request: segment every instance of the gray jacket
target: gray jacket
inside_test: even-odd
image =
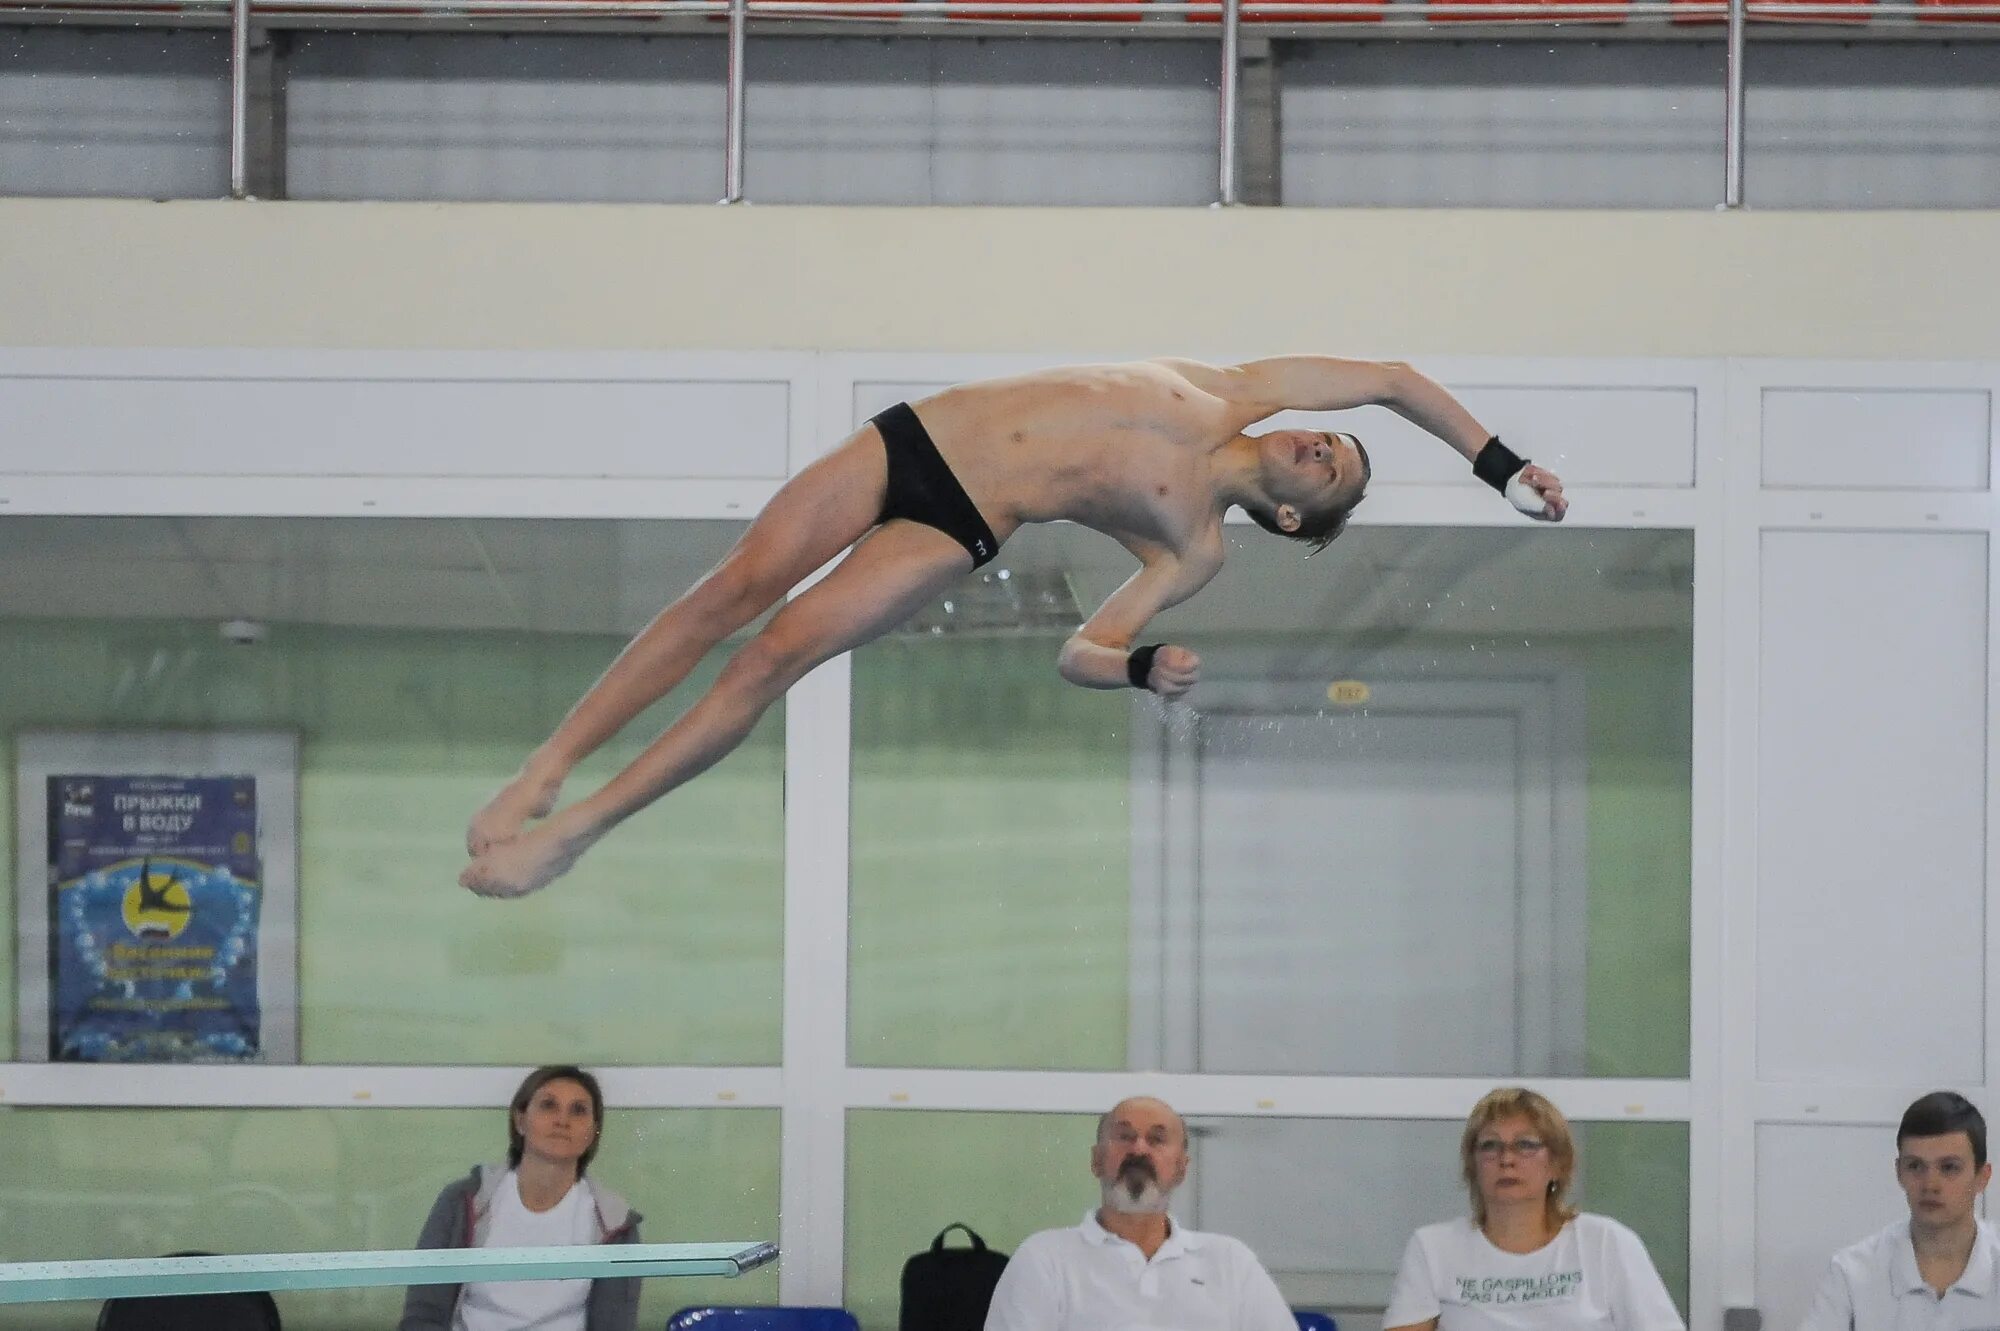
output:
[[[415,1246],[422,1249],[484,1246],[487,1237],[492,1200],[510,1169],[506,1163],[476,1165],[468,1176],[445,1186],[433,1206]],[[636,1325],[641,1281],[635,1278],[593,1280],[586,1304],[586,1331],[633,1331]],[[463,1286],[451,1284],[415,1285],[408,1288],[398,1331],[449,1331]],[[641,1217],[620,1197],[586,1176],[579,1180],[595,1208],[601,1243],[638,1243]]]

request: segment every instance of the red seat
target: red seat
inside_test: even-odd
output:
[[[1356,14],[1290,14],[1282,12],[1252,13],[1245,9],[1240,16],[1242,23],[1331,23],[1380,22],[1387,0],[1338,0],[1345,3],[1367,3],[1371,12]],[[1189,23],[1220,23],[1220,13],[1204,13],[1187,14]],[[1288,6],[1311,4],[1315,0],[1258,0],[1259,3]]]
[[[1805,24],[1826,23],[1866,23],[1870,16],[1867,12],[1856,12],[1851,16],[1844,14],[1805,13],[1793,15],[1771,12],[1794,5],[1835,5],[1858,11],[1866,11],[1874,0],[1756,0],[1761,9],[1755,16],[1755,21]],[[1674,23],[1716,25],[1727,24],[1726,12],[1712,14],[1674,15]],[[1676,8],[1680,8],[1685,0],[1673,0]]]
[[[904,11],[893,6],[860,10],[844,10],[836,14],[829,14],[828,18],[867,20],[876,19],[895,19],[915,16],[906,15]],[[797,4],[801,10],[808,10],[819,0],[785,0],[786,4]],[[787,16],[796,17],[812,17],[809,13],[795,12]],[[726,20],[727,15],[721,16]]]
[[[1672,0],[1672,23],[1680,25],[1724,25],[1727,21],[1726,11],[1720,7],[1721,0],[1695,0],[1705,8],[1714,5],[1714,12],[1687,12],[1693,7],[1689,0]]]
[[[2000,22],[2000,15],[1967,15],[1953,14],[1953,10],[1970,5],[1987,3],[1987,0],[1917,0],[1920,7],[1919,21],[1988,22]]]
[[[1760,0],[1765,9],[1758,16],[1761,21],[1793,22],[1806,24],[1821,23],[1866,23],[1871,16],[1867,11],[1873,0]],[[1774,13],[1770,10],[1783,8],[1795,4],[1837,5],[1857,11],[1851,15],[1803,14],[1795,16]]]
[[[1144,14],[1142,6],[1099,12],[1081,12],[1066,10],[1062,0],[1021,0],[1026,7],[997,12],[965,12],[954,6],[947,10],[947,16],[956,19],[999,21],[1091,22],[1096,21],[1119,22],[1137,22]]]
[[[1427,15],[1432,22],[1455,22],[1504,23],[1511,22],[1544,23],[1557,18],[1581,22],[1606,23],[1622,22],[1629,18],[1629,6],[1621,0],[1490,0],[1452,0],[1458,4],[1478,4],[1482,9],[1490,5],[1533,4],[1537,12],[1531,14],[1483,13],[1476,9],[1462,9],[1457,12],[1433,10]]]

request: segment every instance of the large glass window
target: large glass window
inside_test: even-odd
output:
[[[224,1252],[380,1250],[412,1247],[441,1188],[480,1162],[503,1158],[507,1147],[505,1109],[90,1110],[0,1109],[0,1209],[8,1218],[0,1261],[32,1261],[151,1256],[186,1250]],[[770,1238],[777,1233],[779,1133],[775,1110],[623,1110],[607,1105],[604,1142],[589,1172],[643,1215],[641,1237],[650,1243]],[[284,1325],[293,1331],[340,1331],[396,1325],[402,1288],[350,1288],[276,1295]],[[776,1302],[774,1266],[735,1280],[649,1279],[642,1293],[641,1325],[659,1327],[676,1308],[713,1302]],[[20,1331],[64,1331],[93,1322],[97,1307],[68,1302],[12,1306],[5,1324]]]
[[[1194,1228],[1230,1234],[1250,1244],[1293,1306],[1334,1311],[1343,1326],[1378,1327],[1405,1243],[1415,1227],[1469,1213],[1468,1197],[1458,1174],[1458,1122],[1355,1119],[1207,1118],[1193,1120],[1190,1178],[1174,1201],[1173,1213]],[[1075,1225],[1099,1200],[1088,1162],[1096,1116],[879,1110],[849,1114],[846,1302],[872,1331],[895,1326],[900,1265],[952,1221],[965,1222],[1005,1252],[1037,1230]],[[1688,1187],[1686,1126],[1672,1123],[1576,1123],[1580,1172],[1572,1197],[1584,1210],[1610,1215],[1638,1231],[1672,1295],[1686,1308]]]
[[[1209,587],[1146,632],[1200,651],[1204,679],[1186,704],[1067,686],[1053,668],[1062,637],[1132,571],[1129,555],[1080,529],[1029,529],[996,562],[902,632],[855,654],[851,1057],[857,1064],[1344,1074],[1682,1076],[1687,1075],[1693,544],[1687,531],[1358,528],[1314,560],[1252,528],[1232,528],[1229,564]]]
[[[1211,1118],[1194,1120],[1195,1162],[1179,1211],[1193,1227],[1229,1233],[1251,1243],[1293,1305],[1339,1312],[1342,1325],[1363,1324],[1386,1308],[1405,1243],[1417,1227],[1469,1213],[1469,1196],[1460,1174],[1461,1123],[1442,1121]],[[1570,1199],[1582,1210],[1610,1215],[1637,1230],[1679,1307],[1686,1309],[1688,1181],[1686,1127],[1676,1123],[1574,1123],[1579,1168]]]
[[[1060,1114],[863,1110],[847,1114],[845,1273],[843,1303],[872,1331],[897,1326],[900,1269],[910,1255],[928,1247],[945,1225],[962,1222],[980,1234],[990,1246],[1011,1253],[1030,1232],[1076,1222],[1096,1201],[1088,1170],[1096,1120],[1091,1114]],[[946,1242],[963,1246],[966,1236],[954,1232]]]
[[[519,901],[481,900],[458,886],[468,818],[548,733],[640,625],[711,566],[741,529],[729,522],[114,519],[46,518],[0,521],[0,731],[281,731],[298,737],[297,963],[302,1061],[320,1063],[764,1064],[778,1061],[782,942],[782,706],[716,769],[620,827],[547,891]],[[566,796],[585,793],[634,756],[715,675],[712,661],[571,776]],[[0,826],[0,846],[14,863],[13,819]],[[0,984],[11,1025],[14,984]]]

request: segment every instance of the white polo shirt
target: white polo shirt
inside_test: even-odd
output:
[[[1188,1230],[1169,1216],[1170,1235],[1149,1261],[1133,1243],[1105,1231],[1092,1211],[1077,1227],[1039,1232],[1024,1240],[1004,1270],[990,1305],[984,1331],[1296,1331],[1297,1324],[1274,1282],[1247,1245],[1231,1237]]]
[[[1941,1298],[1920,1276],[1908,1221],[1902,1220],[1836,1254],[1801,1331],[2000,1331],[2000,1239],[1985,1221],[1977,1221],[1977,1235],[1965,1271]]]

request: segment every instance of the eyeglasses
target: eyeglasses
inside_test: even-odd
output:
[[[1536,1138],[1524,1137],[1511,1142],[1494,1139],[1481,1140],[1475,1144],[1474,1151],[1482,1159],[1496,1161],[1510,1152],[1514,1157],[1521,1159],[1533,1159],[1542,1155],[1547,1148],[1545,1143]]]

